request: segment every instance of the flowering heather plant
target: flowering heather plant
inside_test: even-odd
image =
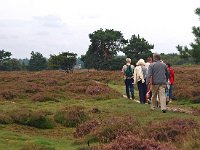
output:
[[[39,92],[41,93],[38,93],[32,96],[31,99],[31,100],[36,102],[36,101],[40,102],[53,101],[58,102],[59,101],[54,94],[50,93],[45,93]]]
[[[108,82],[117,83],[121,83],[120,72],[104,71],[78,72],[72,74],[68,74],[63,72],[57,71],[42,71],[38,72],[8,72],[0,73],[0,81],[4,84],[0,84],[0,98],[8,100],[13,98],[26,99],[31,99],[34,101],[39,101],[41,102],[50,100],[57,100],[61,97],[64,99],[106,99],[117,98],[121,96],[120,94],[106,85]],[[48,93],[47,95],[43,93]],[[50,93],[53,93],[52,96]]]
[[[95,120],[92,120],[85,122],[79,125],[78,126],[76,129],[75,133],[74,134],[75,137],[82,137],[90,133],[94,128],[100,124],[99,121]]]
[[[139,124],[137,120],[134,117],[130,116],[123,116],[119,117],[114,117],[108,118],[102,122],[101,121],[101,125],[97,127],[95,131],[93,133],[97,138],[100,142],[106,143],[110,142],[115,139],[119,136],[125,135],[130,133],[134,133],[139,135],[139,132],[142,130],[138,130]]]
[[[200,85],[199,87],[200,79],[200,67],[196,66],[194,67],[174,67],[175,75],[175,85],[174,93],[177,99],[188,99],[199,103],[200,101]]]
[[[134,135],[128,135],[126,136],[121,136],[117,137],[114,141],[109,144],[106,145],[106,144],[101,147],[102,150],[170,150],[176,150],[176,148],[170,144],[168,143],[160,143],[153,140],[143,139],[141,139]]]
[[[74,107],[69,107],[63,110],[59,111],[55,114],[54,118],[57,123],[61,123],[63,125],[67,127],[74,127],[78,126],[81,123],[87,120],[88,116],[86,114],[83,109],[83,107],[73,106]]]
[[[147,133],[148,137],[151,139],[155,139],[157,141],[167,141],[165,142],[173,141],[177,141],[179,139],[180,135],[186,135],[190,133],[195,130],[199,130],[200,129],[200,125],[195,121],[191,119],[173,119],[166,121],[162,123],[154,124],[152,124]]]
[[[10,90],[6,89],[1,91],[0,92],[0,97],[2,97],[2,98],[7,100],[11,100],[17,97],[17,91],[14,90]]]
[[[109,87],[101,85],[97,85],[95,86],[88,86],[86,92],[86,94],[93,95],[98,95],[104,93],[109,93],[111,90]]]

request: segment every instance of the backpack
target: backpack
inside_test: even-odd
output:
[[[125,73],[126,77],[132,77],[133,75],[133,68],[132,70],[131,65],[127,65],[127,70],[126,68]]]

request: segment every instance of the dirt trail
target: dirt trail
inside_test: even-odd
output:
[[[183,108],[169,104],[167,106],[167,110],[170,111],[176,112],[189,114],[194,115],[198,115],[199,116],[200,114],[200,110],[197,110],[189,108]],[[140,101],[136,99],[132,100],[138,103],[140,103]],[[122,96],[125,98],[127,98],[127,96],[125,95]]]

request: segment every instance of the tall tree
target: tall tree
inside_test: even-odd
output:
[[[195,63],[200,63],[200,26],[196,27],[193,27],[192,30],[193,30],[192,33],[193,33],[195,37],[194,42],[193,42],[190,44],[191,48],[190,50],[187,46],[185,46],[183,47],[178,45],[177,47],[176,47],[180,54],[180,57],[185,59],[189,59],[191,57],[194,59]],[[195,11],[196,15],[198,15],[200,18],[200,8],[197,8]]]
[[[47,61],[45,57],[43,57],[43,55],[41,53],[32,51],[31,53],[31,57],[29,61],[28,68],[29,70],[34,71],[38,71],[43,70],[47,68]]]
[[[48,65],[50,69],[62,69],[67,71],[71,71],[76,63],[77,57],[76,59],[77,54],[68,52],[62,52],[61,54],[57,55],[52,55],[50,56]]]
[[[80,60],[84,61],[84,64],[86,68],[92,68],[99,69],[103,69],[102,67],[106,65],[110,59],[111,59],[118,54],[116,53],[121,50],[126,41],[125,40],[123,37],[122,33],[120,31],[116,31],[112,29],[104,29],[106,30],[101,29],[99,30],[92,32],[94,33],[89,34],[90,41],[91,43],[87,52],[85,56],[82,56],[82,59]]]
[[[11,52],[3,51],[5,50],[0,50],[0,70],[4,71],[7,70],[6,67],[7,62],[11,59],[10,56],[12,55]]]
[[[124,52],[127,57],[131,58],[134,63],[135,63],[141,58],[145,60],[146,59],[150,56],[152,56],[151,48],[152,50],[154,47],[154,45],[147,43],[149,42],[144,39],[145,38],[140,38],[140,36],[132,35],[131,39],[129,41],[128,39],[128,44],[123,48],[122,52]]]

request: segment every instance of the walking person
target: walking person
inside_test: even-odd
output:
[[[147,101],[149,105],[151,103],[152,93],[151,88],[150,90],[151,86],[151,80],[150,82],[147,86],[146,100],[146,103]],[[147,69],[147,73],[148,75],[148,70],[149,66],[152,62],[152,58],[150,57],[148,57],[147,60],[146,64],[145,62],[145,66]]]
[[[169,91],[167,91],[169,98],[169,103],[171,103],[173,98],[174,98],[173,92],[174,86],[174,71],[170,64],[168,62],[167,65],[166,63],[169,75],[169,81],[168,79],[169,87],[166,89]]]
[[[155,53],[154,55],[153,53],[153,58],[154,62],[151,64],[150,65],[148,69],[147,80],[147,86],[150,82],[150,81],[152,77],[152,97],[151,110],[154,110],[157,104],[156,101],[158,95],[158,97],[160,102],[160,106],[163,113],[166,113],[166,98],[165,91],[166,85],[168,78],[168,72],[166,64],[162,63],[159,54]]]
[[[134,91],[133,78],[134,68],[136,68],[132,65],[131,64],[131,60],[130,58],[126,58],[126,65],[123,66],[122,71],[124,78],[126,89],[126,95],[128,99],[132,99],[136,98],[134,96]]]
[[[147,90],[146,83],[146,73],[147,69],[146,69],[144,60],[142,59],[140,59],[136,64],[136,66],[134,72],[134,84],[137,84],[139,93],[140,102],[141,104],[145,104],[146,100],[146,94]]]

